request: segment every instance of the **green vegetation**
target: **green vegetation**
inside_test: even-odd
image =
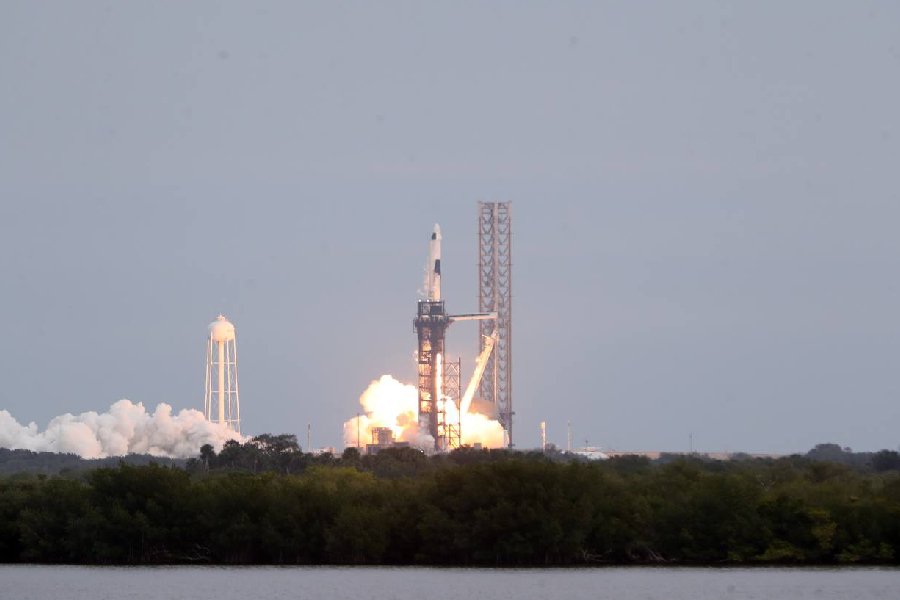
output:
[[[572,460],[569,455],[465,450],[430,458],[408,448],[362,457],[352,448],[339,457],[302,453],[292,436],[261,436],[246,444],[230,443],[217,455],[208,447],[183,467],[123,464],[54,476],[22,474],[0,478],[0,561],[62,562],[115,564],[186,563],[545,565],[549,564],[667,562],[687,564],[744,563],[898,563],[900,551],[900,456],[888,450],[869,456],[866,462],[796,456],[777,460],[708,461],[701,458],[668,459],[657,464],[635,456],[594,463]],[[834,449],[826,444],[811,454]]]
[[[37,452],[21,449],[12,449],[0,448],[0,475],[20,475],[24,473],[52,475],[60,474],[70,476],[77,472],[102,467],[115,467],[121,462],[132,465],[146,465],[152,462],[160,465],[185,466],[186,459],[166,458],[143,454],[133,454],[123,457],[112,457],[100,459],[84,459],[75,454],[43,452]]]

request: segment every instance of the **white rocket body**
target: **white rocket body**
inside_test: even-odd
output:
[[[435,224],[429,247],[428,278],[427,293],[429,301],[439,301],[441,298],[441,243],[442,239],[441,232],[439,225]]]

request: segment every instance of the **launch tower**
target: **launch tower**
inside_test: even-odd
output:
[[[441,297],[441,230],[436,224],[431,237],[426,278],[426,299],[418,301],[417,312],[414,325],[418,340],[417,364],[418,370],[418,424],[421,430],[428,432],[434,438],[434,449],[440,451],[458,447],[461,441],[460,427],[461,423],[460,398],[460,363],[446,361],[445,350],[446,329],[453,321],[494,320],[498,316],[494,312],[448,315]]]
[[[486,341],[496,326],[498,334],[492,357],[488,363],[480,384],[480,397],[493,402],[506,435],[508,445],[511,449],[513,445],[512,361],[511,349],[512,331],[511,321],[512,309],[511,215],[512,209],[510,202],[478,202],[478,264],[479,276],[478,309],[482,312],[497,312],[496,324],[482,321],[479,328],[478,345],[480,351],[485,348]]]
[[[451,320],[446,314],[443,300],[419,300],[418,305],[418,313],[414,323],[418,338],[418,417],[419,427],[434,437],[438,450],[438,414],[440,407],[443,375],[442,370],[446,329]]]

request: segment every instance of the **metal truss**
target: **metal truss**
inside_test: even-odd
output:
[[[441,450],[448,451],[461,447],[461,415],[460,411],[461,391],[461,360],[445,362],[442,367],[443,387],[443,397],[440,403],[440,409],[438,422]]]
[[[497,312],[496,324],[482,320],[479,325],[478,346],[480,352],[484,348],[485,336],[490,336],[495,326],[500,334],[480,385],[480,396],[484,399],[495,403],[499,419],[504,429],[509,447],[513,447],[512,356],[512,306],[511,215],[512,207],[510,202],[478,202],[478,231],[479,279],[478,306],[479,312]]]

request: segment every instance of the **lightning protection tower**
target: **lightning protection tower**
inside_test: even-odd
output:
[[[480,397],[493,402],[506,436],[509,447],[513,447],[512,357],[512,306],[511,215],[512,207],[510,202],[478,202],[478,265],[479,275],[478,308],[480,312],[497,312],[496,324],[482,320],[479,329],[479,351],[484,349],[486,339],[496,326],[498,334],[492,357],[487,365],[480,384]]]
[[[207,419],[212,422],[225,423],[237,433],[241,433],[241,423],[236,360],[236,342],[234,325],[220,314],[208,327],[205,398],[204,413]]]

